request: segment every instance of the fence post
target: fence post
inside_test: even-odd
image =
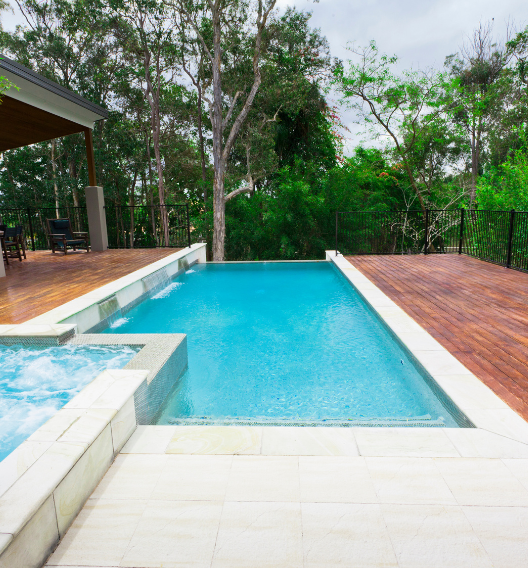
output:
[[[506,268],[511,268],[512,251],[513,231],[514,227],[515,211],[513,208],[510,213],[510,223],[508,239]]]
[[[187,202],[186,205],[186,209],[187,225],[188,245],[189,249],[191,246],[191,240],[190,227],[189,210],[189,206]]]
[[[30,207],[27,207],[28,223],[31,239],[32,251],[36,251],[35,242],[33,228],[31,218],[31,214]]]
[[[336,211],[335,230],[335,255],[337,258],[338,250],[338,212]]]
[[[429,230],[429,209],[425,209],[425,239],[424,250],[424,254],[428,254],[428,250]]]
[[[459,249],[458,254],[460,255],[462,254],[463,242],[464,222],[465,213],[465,209],[464,208],[460,208],[461,215],[460,222],[460,232],[459,245]]]

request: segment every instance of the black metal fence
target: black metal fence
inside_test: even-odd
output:
[[[152,206],[105,206],[106,213],[109,248],[138,248],[173,247],[183,248],[191,245],[191,236],[188,204]],[[74,232],[89,231],[86,207],[65,207],[56,208],[0,208],[0,223],[10,226],[23,225],[27,248],[34,250],[45,250],[50,248],[47,235],[47,219],[70,218]]]
[[[467,210],[463,209],[443,210],[428,210],[422,211],[345,212],[336,212],[336,250],[343,254],[355,255],[368,254],[419,254],[451,253],[466,254],[484,260],[519,270],[528,271],[528,212],[508,211]]]
[[[191,245],[191,236],[188,204],[177,204],[179,205],[129,206],[106,206],[107,229],[110,248],[152,248],[161,246],[182,248]]]
[[[22,208],[18,209],[8,208],[0,208],[0,217],[2,224],[9,226],[23,225],[27,248],[33,250],[45,250],[49,248],[47,223],[47,219],[68,218],[71,220],[73,231],[78,232],[88,231],[88,221],[86,207],[63,206],[58,208]]]

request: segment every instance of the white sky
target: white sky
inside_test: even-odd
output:
[[[281,9],[293,4],[299,9],[312,12],[311,26],[320,29],[329,41],[332,56],[345,60],[349,58],[346,46],[348,42],[353,42],[358,46],[366,46],[374,38],[380,51],[392,55],[398,55],[402,68],[424,68],[431,67],[442,68],[446,56],[457,52],[464,41],[480,23],[494,20],[494,31],[497,39],[505,36],[508,22],[515,28],[524,28],[528,23],[528,1],[522,0],[321,0],[316,4],[311,0],[277,0]],[[344,133],[347,138],[346,154],[350,154],[357,143],[363,139],[360,126],[355,124],[353,114],[341,108],[342,121],[350,129],[350,133]]]
[[[367,45],[372,38],[376,41],[381,52],[400,56],[402,68],[436,67],[441,68],[447,55],[457,52],[464,40],[479,24],[493,19],[497,39],[505,35],[507,21],[511,22],[514,28],[524,28],[528,23],[528,0],[320,0],[317,4],[311,0],[277,0],[280,10],[294,4],[298,9],[312,12],[311,26],[319,28],[329,40],[332,56],[347,59],[346,43],[354,42],[359,46]],[[359,126],[355,125],[353,114],[342,109],[342,120],[352,131],[348,134],[347,155],[361,139]],[[4,12],[1,19],[5,30],[13,30],[16,24],[24,22],[19,13]]]

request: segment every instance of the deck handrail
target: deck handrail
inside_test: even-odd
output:
[[[506,210],[491,210],[458,208],[450,209],[356,211],[336,211],[335,249],[336,253],[355,255],[366,254],[424,254],[453,253],[464,254],[517,270],[528,271],[528,211]]]

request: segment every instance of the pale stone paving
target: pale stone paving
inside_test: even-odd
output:
[[[316,567],[485,568],[525,568],[528,555],[528,445],[497,434],[478,429],[288,428],[139,426],[48,561],[47,566],[90,567],[245,567]]]

